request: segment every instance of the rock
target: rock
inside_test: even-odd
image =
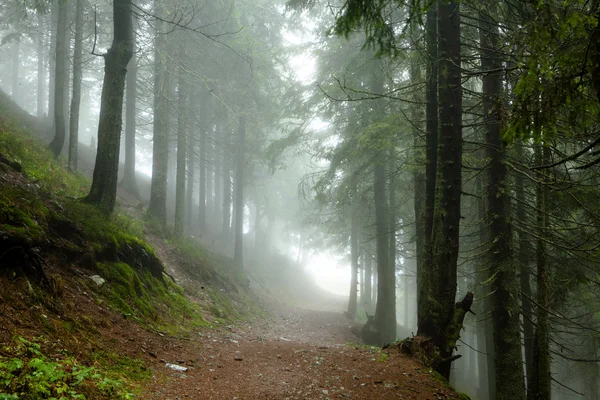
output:
[[[242,361],[241,353],[238,351],[235,352],[234,360],[238,361]]]
[[[97,286],[100,287],[106,282],[105,279],[104,279],[98,275],[92,275],[94,276],[90,276],[90,279],[95,282]]]
[[[328,395],[329,393],[329,391],[325,389],[323,391],[322,389],[322,393],[325,395]]]
[[[166,363],[165,365],[169,368],[176,371],[185,372],[189,370],[189,368],[181,366],[176,364]]]

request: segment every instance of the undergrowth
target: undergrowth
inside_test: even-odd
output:
[[[134,394],[129,391],[130,383],[123,377],[111,376],[92,366],[86,366],[82,365],[65,351],[52,358],[45,356],[42,350],[43,341],[39,339],[31,341],[18,336],[13,346],[3,346],[0,360],[0,400],[19,399],[26,400],[49,399],[85,399],[90,396],[103,396],[113,399],[134,399]]]

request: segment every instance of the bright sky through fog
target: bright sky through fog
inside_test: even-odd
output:
[[[349,294],[350,282],[350,275],[349,266],[345,263],[338,263],[338,259],[332,254],[328,252],[322,252],[312,256],[305,270],[312,276],[319,287],[330,292],[340,295],[346,296]]]

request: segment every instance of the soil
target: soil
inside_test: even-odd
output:
[[[141,398],[170,400],[183,399],[411,399],[459,399],[457,394],[432,377],[430,372],[415,360],[401,354],[396,349],[382,350],[351,344],[360,341],[354,333],[355,329],[341,311],[314,310],[270,304],[273,311],[271,319],[253,325],[241,324],[206,334],[194,341],[179,345],[179,351],[159,354],[154,362],[155,374],[152,382],[145,387]],[[188,368],[185,372],[172,370],[169,363]]]

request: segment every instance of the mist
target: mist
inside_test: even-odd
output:
[[[551,1],[549,14],[530,3],[515,11],[513,2],[439,2],[407,4],[366,1],[376,11],[354,10],[351,2],[283,1],[113,1],[0,1],[0,89],[40,123],[37,133],[72,172],[94,179],[88,200],[106,211],[140,215],[176,237],[188,237],[233,260],[236,269],[247,274],[250,287],[261,287],[302,307],[343,312],[364,343],[381,347],[407,339],[411,350],[423,343],[424,359],[457,390],[479,400],[541,398],[560,400],[599,399],[599,202],[597,64],[597,27],[586,16],[599,14],[598,5]],[[128,56],[126,66],[114,64],[118,79],[108,77],[113,53]],[[114,180],[112,200],[93,188],[110,186]],[[104,92],[112,81],[124,91],[120,96]],[[110,173],[114,152],[119,175],[104,179]],[[131,23],[124,33],[115,20],[120,16]]]

